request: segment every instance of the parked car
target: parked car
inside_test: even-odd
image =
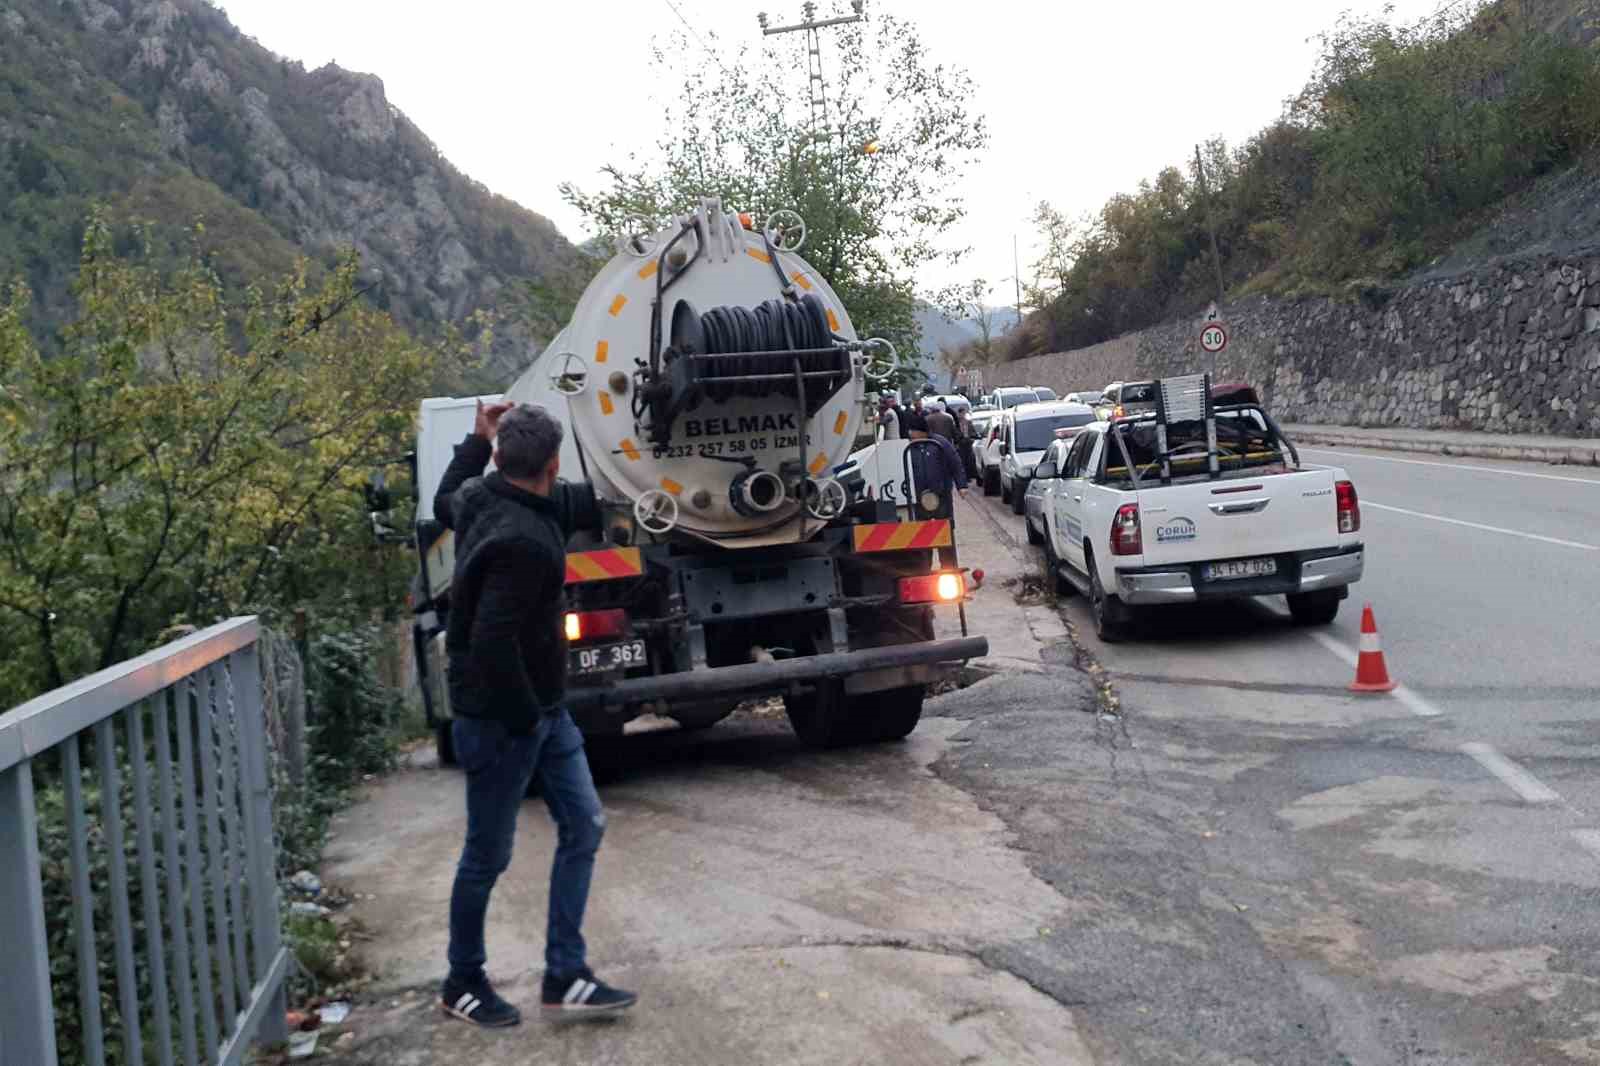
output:
[[[1028,386],[1031,388],[1039,402],[1048,402],[1057,400],[1059,397],[1052,389],[1042,386]]]
[[[1108,642],[1125,636],[1141,607],[1286,594],[1291,615],[1302,625],[1329,624],[1365,568],[1359,502],[1354,484],[1341,468],[1306,465],[1249,389],[1220,401],[1201,419],[1174,417],[1166,428],[1166,453],[1160,452],[1155,414],[1147,413],[1094,423],[1077,436],[1060,465],[1044,506],[1047,563],[1058,593],[1081,592],[1090,597],[1097,633]]]
[[[1031,403],[1038,402],[1038,398],[1032,389],[1025,387],[1002,387],[994,390],[985,398],[995,409],[1005,410],[1022,403]]]
[[[1004,419],[998,450],[999,457],[997,477],[1001,499],[1010,504],[1014,514],[1023,514],[1023,496],[1035,465],[1060,429],[1076,431],[1096,421],[1093,410],[1085,405],[1058,402],[1018,405]]]
[[[1103,393],[1095,391],[1071,392],[1065,398],[1066,402],[1082,403],[1092,407],[1097,407],[1105,403],[1105,399]]]
[[[1110,418],[1121,418],[1145,412],[1153,412],[1156,407],[1156,395],[1157,383],[1152,381],[1117,383],[1108,388],[1104,398],[1111,408]]]
[[[1045,543],[1046,518],[1045,511],[1051,494],[1059,479],[1059,474],[1066,456],[1074,441],[1074,435],[1063,435],[1058,430],[1058,437],[1049,446],[1035,468],[1034,476],[1030,478],[1024,495],[1023,514],[1027,539],[1030,544],[1041,545]]]

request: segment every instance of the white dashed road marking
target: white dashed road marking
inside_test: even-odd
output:
[[[1476,761],[1515,792],[1528,803],[1550,803],[1559,801],[1559,795],[1524,769],[1501,754],[1488,744],[1472,742],[1462,745],[1461,750]]]
[[[1458,519],[1405,509],[1362,499],[1359,504],[1364,508],[1371,508],[1464,527],[1582,550],[1600,552],[1600,545],[1572,541]]]
[[[1511,470],[1485,466],[1436,462],[1376,456],[1318,447],[1302,446],[1298,450],[1365,460],[1451,469],[1564,482],[1585,484],[1600,488],[1600,479],[1587,478]]]
[[[1401,685],[1388,694],[1414,715],[1425,718],[1440,717],[1443,712],[1405,686]],[[1358,654],[1329,633],[1315,632],[1310,634],[1316,641],[1352,668],[1356,667],[1358,660]]]

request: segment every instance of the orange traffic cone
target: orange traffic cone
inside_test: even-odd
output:
[[[1375,693],[1393,691],[1398,684],[1389,677],[1371,604],[1364,605],[1362,620],[1356,678],[1350,687],[1350,691]]]

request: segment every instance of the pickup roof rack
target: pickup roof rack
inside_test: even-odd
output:
[[[1174,463],[1186,467],[1202,461],[1205,474],[1213,481],[1223,476],[1225,465],[1254,458],[1265,458],[1282,452],[1226,454],[1218,447],[1217,413],[1255,411],[1278,444],[1289,453],[1297,469],[1301,464],[1297,449],[1264,408],[1252,388],[1242,385],[1212,386],[1209,374],[1202,373],[1156,380],[1156,410],[1113,420],[1108,431],[1119,449],[1135,489],[1143,485],[1140,469],[1158,468],[1161,485],[1172,484]],[[1124,429],[1153,429],[1154,461],[1143,464],[1135,463],[1123,433]],[[1194,452],[1194,440],[1171,446],[1171,429],[1199,422],[1204,426],[1204,454]]]

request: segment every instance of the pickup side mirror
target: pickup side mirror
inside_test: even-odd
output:
[[[1010,455],[1011,451],[1009,444],[1002,441],[999,447],[999,451],[1002,456]]]
[[[1057,479],[1059,475],[1058,469],[1054,463],[1045,462],[1036,466],[1033,475],[1033,480],[1046,480]]]

